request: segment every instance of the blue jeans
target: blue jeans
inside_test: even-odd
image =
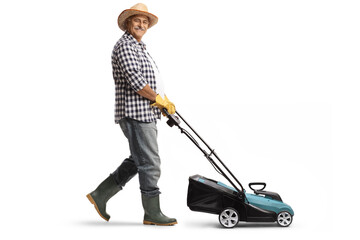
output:
[[[137,172],[139,175],[140,189],[142,194],[149,196],[156,196],[160,194],[159,188],[157,185],[161,173],[160,166],[160,158],[158,153],[157,136],[157,131],[156,122],[147,123],[138,121],[128,118],[124,118],[120,120],[120,126],[129,143],[131,156],[123,161],[123,162],[112,175],[115,179],[121,189]]]

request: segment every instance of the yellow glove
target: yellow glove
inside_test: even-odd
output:
[[[175,107],[175,105],[170,101],[169,100],[166,95],[164,99],[158,94],[155,101],[151,106],[154,106],[159,108],[164,116],[166,116],[167,115],[163,112],[163,108],[167,109],[168,113],[170,114],[174,114],[176,110]]]

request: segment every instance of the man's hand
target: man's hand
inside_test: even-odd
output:
[[[150,106],[154,106],[159,108],[164,116],[166,116],[166,115],[163,110],[164,107],[168,112],[170,114],[174,114],[176,110],[175,107],[175,105],[170,101],[169,100],[166,95],[164,99],[158,94],[156,97],[155,102]]]

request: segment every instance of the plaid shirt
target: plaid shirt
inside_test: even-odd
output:
[[[150,101],[136,93],[138,91],[144,88],[148,84],[156,93],[156,80],[154,71],[145,51],[146,46],[141,40],[140,44],[130,33],[125,32],[115,45],[112,54],[112,62],[113,76],[115,83],[115,88],[116,92],[115,99],[115,122],[119,123],[120,119],[126,117],[143,122],[152,122],[161,117],[161,111],[157,108],[152,108],[150,105]]]

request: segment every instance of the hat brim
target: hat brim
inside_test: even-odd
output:
[[[148,28],[150,28],[156,24],[157,24],[158,20],[158,17],[148,12],[139,10],[131,9],[126,9],[119,15],[118,20],[118,25],[121,30],[125,31],[126,29],[126,19],[134,15],[144,15],[148,17],[150,21]]]

